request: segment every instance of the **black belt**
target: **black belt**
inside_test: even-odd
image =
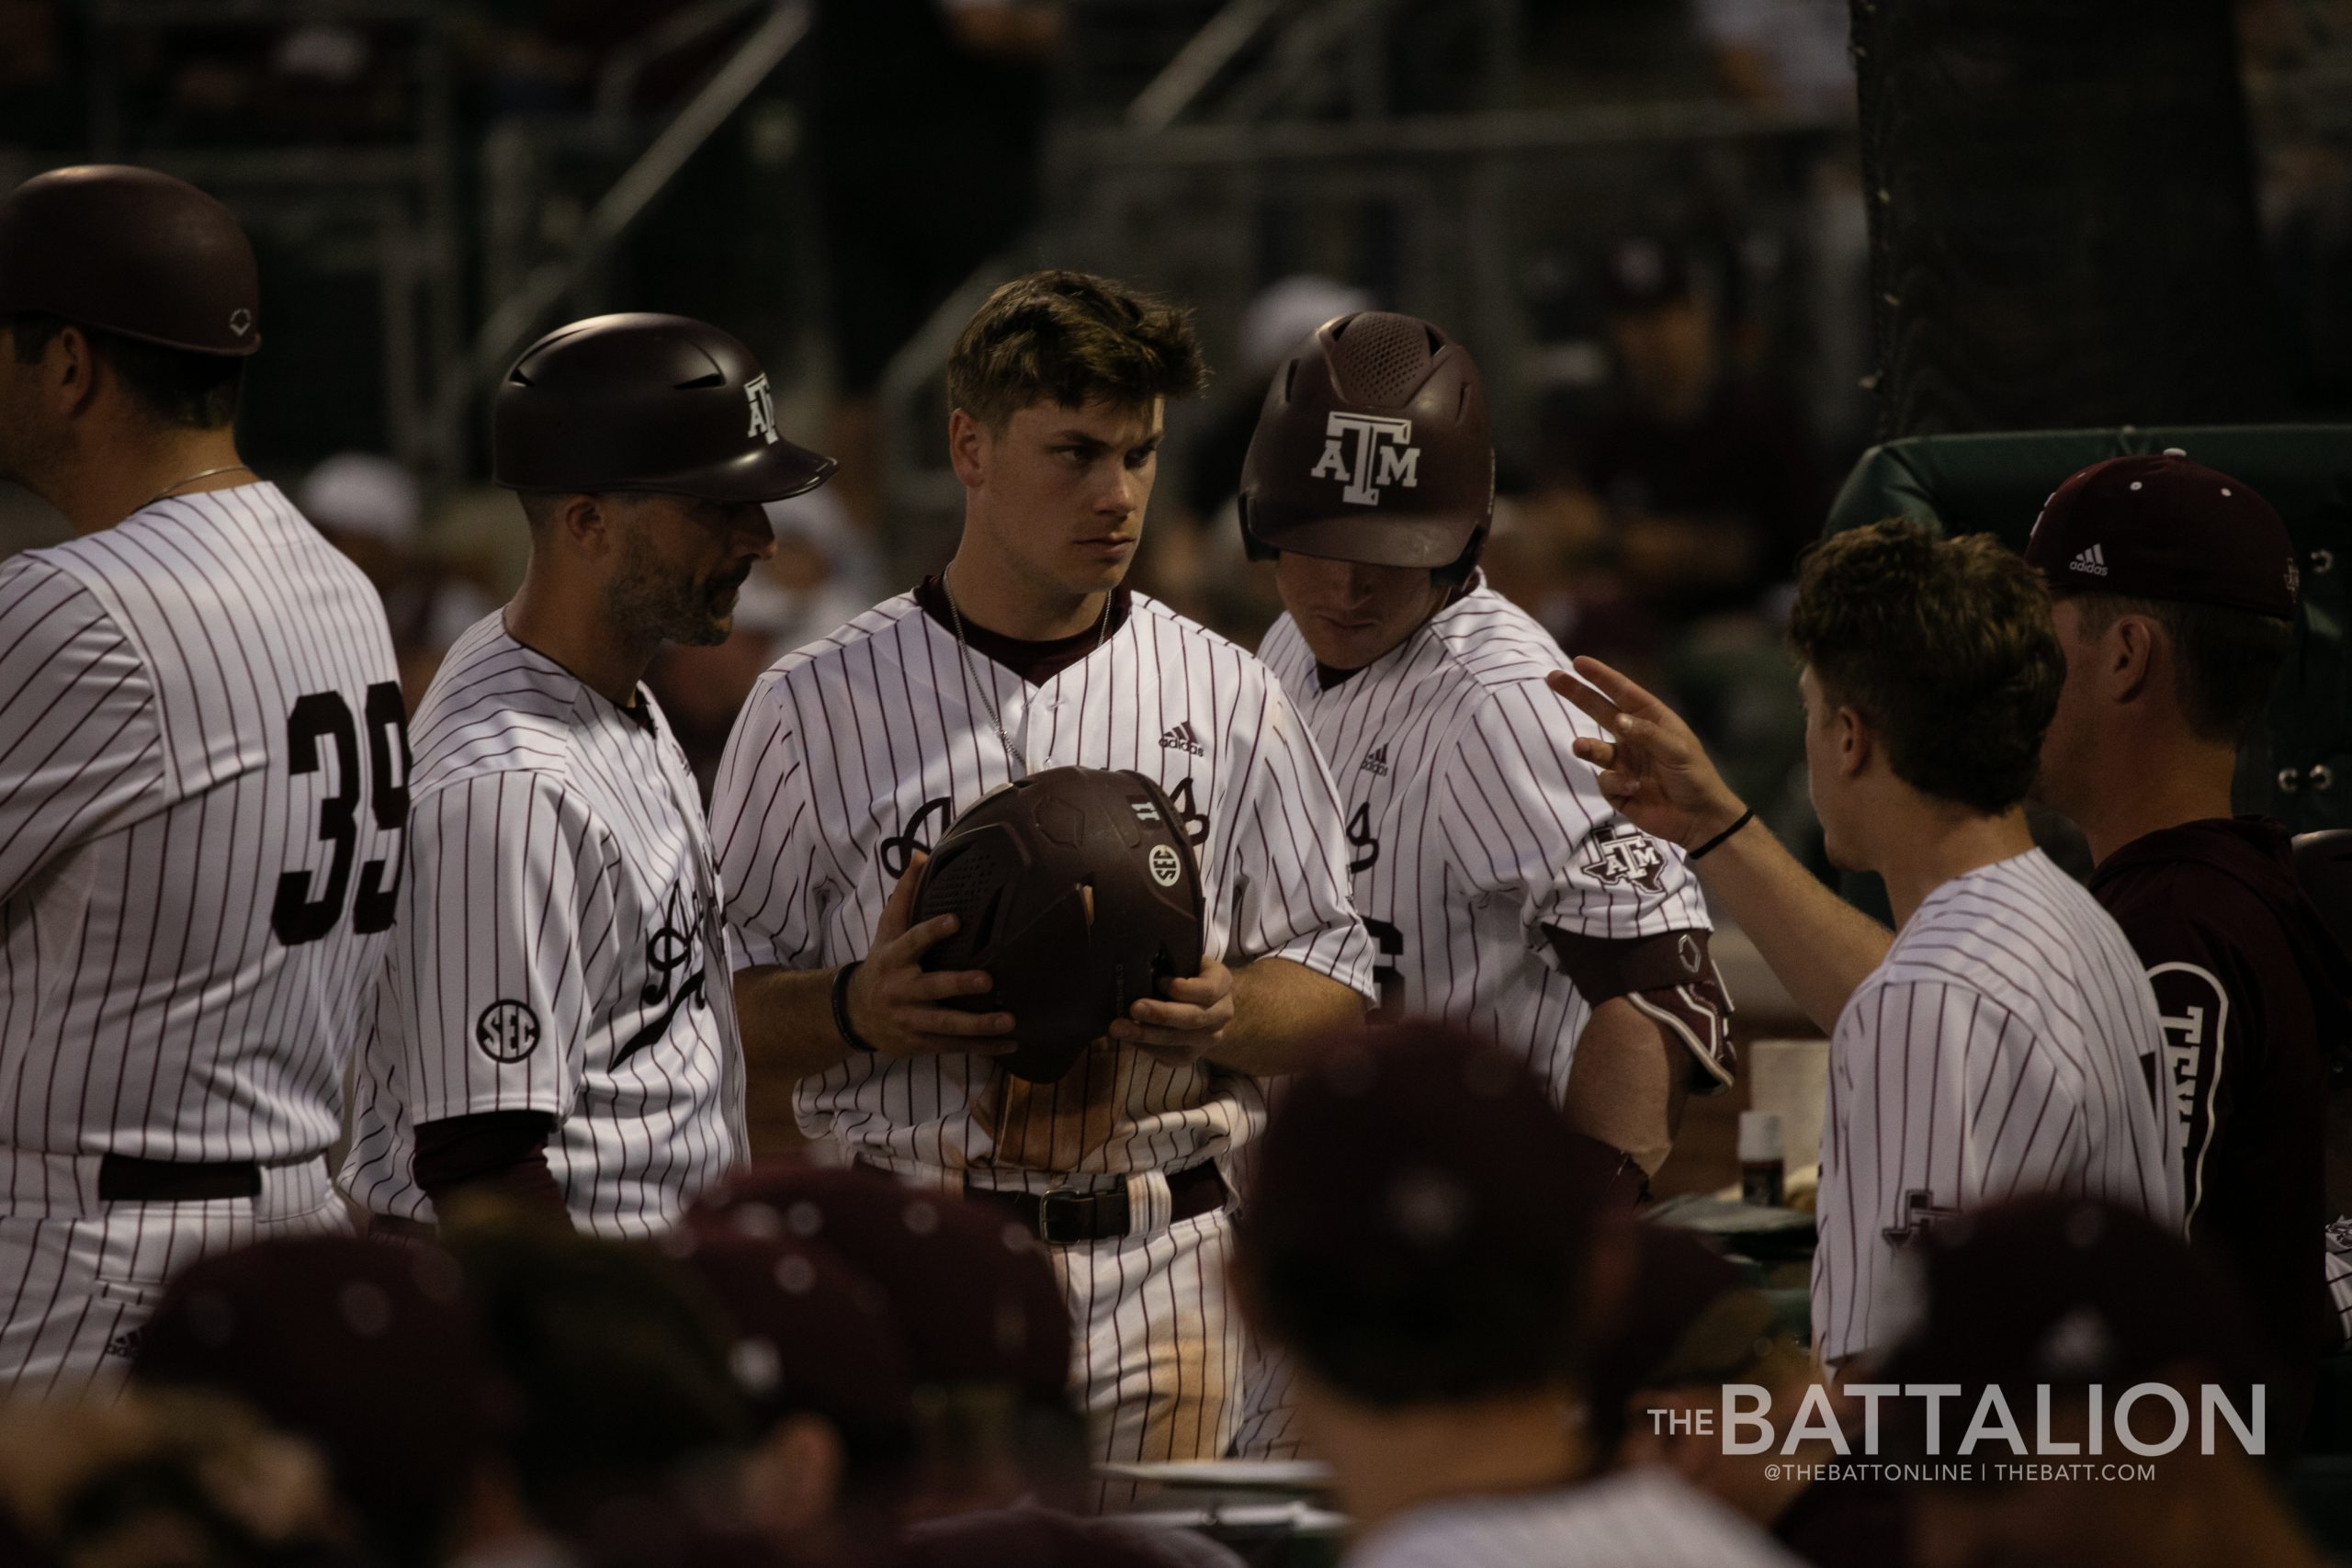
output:
[[[1023,1226],[1050,1245],[1063,1246],[1125,1237],[1133,1232],[1133,1217],[1125,1185],[1092,1193],[1065,1188],[1039,1193],[978,1186],[967,1182],[964,1192],[970,1199],[1016,1213]],[[1216,1163],[1210,1161],[1166,1174],[1171,1200],[1170,1223],[1183,1221],[1222,1208],[1228,1191]]]
[[[262,1190],[262,1165],[254,1161],[188,1162],[157,1160],[110,1153],[101,1156],[96,1192],[100,1201],[175,1202],[257,1198]]]

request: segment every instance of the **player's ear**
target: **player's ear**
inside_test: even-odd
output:
[[[952,467],[959,481],[967,489],[977,488],[984,482],[987,470],[987,459],[993,444],[992,434],[984,423],[959,406],[951,411],[948,437]]]
[[[552,517],[553,532],[560,536],[571,547],[584,554],[600,555],[611,547],[614,539],[615,504],[612,497],[586,492],[565,497]]]
[[[2118,615],[2098,648],[2103,682],[2110,700],[2120,703],[2136,700],[2150,689],[2150,681],[2161,652],[2168,653],[2170,641],[2159,637],[2156,623],[2151,618],[2135,615]]]
[[[1837,749],[1839,776],[1849,779],[1858,777],[1869,764],[1876,741],[1868,723],[1857,710],[1850,706],[1840,706],[1834,715],[1832,724]]]
[[[80,327],[68,322],[53,336],[44,349],[40,367],[42,392],[54,415],[68,420],[86,412],[105,376],[90,339]]]

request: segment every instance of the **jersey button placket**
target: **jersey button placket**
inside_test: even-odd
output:
[[[1035,769],[1038,771],[1065,765],[1064,751],[1069,749],[1069,738],[1062,735],[1059,721],[1062,706],[1057,679],[1034,693],[1019,740],[1025,755],[1033,757]],[[1033,735],[1030,717],[1035,715],[1036,730]]]
[[[997,692],[1005,740],[1009,741],[1016,757],[1004,759],[1011,777],[1021,777],[1036,769],[1030,740],[1030,724],[1035,704],[1025,683],[1014,679],[1007,680],[992,666],[989,675],[999,682]],[[983,727],[989,722],[986,714],[978,716]]]

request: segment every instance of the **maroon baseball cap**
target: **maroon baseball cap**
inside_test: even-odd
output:
[[[904,1427],[912,1416],[911,1380],[904,1335],[881,1287],[822,1246],[788,1237],[745,1235],[724,1226],[683,1229],[659,1240],[659,1249],[703,1280],[730,1318],[736,1335],[729,1355],[730,1368],[763,1427],[793,1413],[815,1413],[844,1427],[880,1433]]]
[[[2252,1383],[2266,1374],[2249,1317],[2233,1283],[2174,1232],[2123,1206],[2083,1198],[2041,1195],[1986,1207],[1935,1226],[1905,1254],[1906,1269],[1889,1301],[1901,1328],[1869,1380],[1886,1383],[1959,1383],[1969,1409],[1987,1384],[2022,1391],[2037,1385],[2121,1387],[2189,1367],[2225,1387]],[[2032,1408],[2030,1393],[2008,1398],[2013,1410]]]
[[[2206,604],[2291,620],[2295,613],[2299,576],[2293,542],[2275,508],[2244,482],[2188,459],[2180,448],[2156,455],[2122,457],[2097,463],[2072,475],[2046,500],[2025,548],[2025,559],[2041,572],[2053,592],[2098,592],[2143,599]]]
[[[1040,1242],[1011,1217],[956,1197],[911,1188],[880,1173],[778,1161],[742,1172],[695,1201],[687,1216],[690,1228],[796,1240],[827,1248],[879,1285],[903,1331],[914,1382],[1010,1384],[1032,1400],[1054,1405],[1068,1402],[1072,1334],[1065,1298]]]
[[[1327,1257],[1334,1267],[1421,1269],[1458,1262],[1474,1272],[1520,1255],[1583,1248],[1609,1183],[1597,1153],[1569,1127],[1544,1088],[1520,1060],[1486,1041],[1444,1025],[1419,1021],[1350,1037],[1316,1068],[1293,1079],[1261,1140],[1245,1227],[1260,1247]]]
[[[1292,1078],[1259,1144],[1250,1198],[1236,1222],[1236,1263],[1252,1318],[1319,1381],[1353,1396],[1390,1405],[1464,1400],[1533,1388],[1578,1375],[1600,1182],[1580,1164],[1576,1138],[1547,1089],[1521,1059],[1481,1037],[1451,1026],[1419,1021],[1343,1037],[1315,1067]]]
[[[436,1247],[342,1236],[278,1239],[197,1261],[177,1276],[140,1337],[131,1369],[133,1382],[152,1387],[197,1387],[235,1394],[286,1430],[309,1438],[329,1458],[338,1490],[366,1515],[373,1529],[426,1551],[447,1546],[438,1537],[470,1494],[476,1469],[514,1424],[514,1393],[490,1361],[457,1261]]]

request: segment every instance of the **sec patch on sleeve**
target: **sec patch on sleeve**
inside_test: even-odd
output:
[[[477,1043],[485,1055],[501,1063],[518,1063],[527,1058],[537,1050],[541,1035],[540,1023],[534,1010],[526,1003],[512,1000],[500,1000],[486,1008],[477,1021],[475,1032]]]

